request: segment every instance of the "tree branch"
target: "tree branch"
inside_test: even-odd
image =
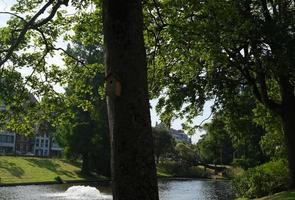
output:
[[[262,103],[267,107],[272,110],[276,112],[277,113],[281,113],[281,104],[278,103],[273,100],[269,97],[268,90],[266,82],[266,77],[265,73],[261,73],[261,72],[257,74],[258,79],[258,83],[260,87],[260,91]]]
[[[267,2],[266,0],[260,0],[262,7],[262,12],[267,22],[271,22],[272,20],[272,18],[268,9]]]
[[[256,78],[252,76],[249,70],[251,64],[244,59],[242,61],[240,57],[238,54],[238,59],[236,54],[227,49],[225,49],[226,52],[232,60],[229,59],[229,63],[240,71],[241,74],[247,81],[252,88],[254,96],[258,99],[257,100],[270,109],[278,113],[282,112],[281,111],[281,105],[270,98],[268,94],[267,86],[265,78],[265,73],[262,72],[262,66],[260,66],[258,73],[256,70],[257,77]],[[260,62],[259,65],[262,65]]]
[[[165,24],[160,11],[159,6],[159,2],[158,4],[157,0],[153,0],[154,5],[158,16],[162,24],[162,26],[165,26]]]
[[[61,5],[67,5],[69,0],[58,0],[56,4],[53,7],[51,12],[48,17],[44,18],[44,19],[37,23],[35,23],[39,16],[43,14],[48,8],[50,6],[54,3],[54,0],[49,0],[31,19],[27,22],[26,22],[24,27],[23,28],[15,41],[10,47],[7,51],[7,53],[3,59],[1,60],[0,61],[0,67],[2,67],[5,62],[11,57],[13,53],[19,45],[24,39],[27,32],[31,29],[36,29],[41,26],[52,20],[58,9]],[[6,14],[10,14],[22,20],[24,20],[24,19],[17,15],[12,13],[6,12],[3,13]]]

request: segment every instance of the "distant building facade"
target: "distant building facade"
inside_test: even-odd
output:
[[[42,135],[38,134],[37,136],[36,134],[35,141],[35,155],[38,156],[42,156],[46,157],[50,155],[50,137],[48,135],[44,134]]]
[[[189,138],[187,134],[185,134],[183,130],[180,130],[170,129],[169,132],[175,140],[177,142],[181,142],[189,144],[193,143],[191,142],[191,138]]]
[[[63,150],[53,137],[49,137],[48,135],[44,134],[45,135],[40,135],[38,134],[32,137],[28,137],[21,135],[5,131],[1,131],[3,132],[0,132],[0,155],[19,155],[38,156],[42,157],[57,156],[61,156]]]
[[[15,145],[15,154],[26,155],[34,155],[34,138],[32,137],[27,137],[23,135],[15,134],[16,138]]]
[[[14,133],[9,132],[5,131],[1,131],[0,134],[0,154],[14,154],[15,150],[16,134]]]
[[[52,155],[55,156],[61,156],[63,149],[55,142],[54,137],[54,133],[50,132],[51,134],[41,133],[40,128],[41,125],[38,126],[40,127],[35,129],[36,131],[35,135],[31,136],[27,136],[6,131],[0,131],[0,155],[23,155],[36,156],[47,157]],[[36,98],[31,94],[30,94],[28,103],[37,103]],[[5,104],[0,100],[0,112],[6,110]]]
[[[163,129],[169,130],[168,131],[175,140],[177,142],[181,142],[185,143],[190,144],[192,143],[191,138],[186,134],[185,134],[183,130],[177,130],[170,128],[169,128],[162,123],[158,124],[156,124],[156,127]]]

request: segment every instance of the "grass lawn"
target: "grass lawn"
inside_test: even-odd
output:
[[[295,200],[295,191],[291,191],[289,192],[281,192],[270,196],[254,199],[255,200]],[[236,200],[247,200],[249,199],[243,198],[239,198]]]
[[[274,195],[266,197],[255,199],[258,200],[295,200],[295,191],[290,191],[292,192],[284,192],[278,193]]]
[[[157,167],[157,177],[163,178],[167,178],[174,177],[174,175],[168,172],[169,171],[162,167]]]
[[[28,157],[0,156],[0,184],[15,183],[43,182],[50,181],[55,181],[55,177],[59,176],[63,180],[67,181],[68,180],[86,180],[90,178],[83,177],[80,173],[80,168],[78,164],[71,163],[67,161],[59,159],[40,158]],[[91,177],[94,178],[100,178],[98,177]]]

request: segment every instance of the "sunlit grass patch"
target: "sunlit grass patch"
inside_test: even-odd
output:
[[[55,181],[56,177],[60,177],[63,181],[72,180],[83,180],[87,179],[80,174],[80,166],[75,163],[72,163],[64,160],[58,159],[41,158],[27,157],[20,157],[4,156],[0,156],[0,172],[1,184],[14,183],[44,182]]]

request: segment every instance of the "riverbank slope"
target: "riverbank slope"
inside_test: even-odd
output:
[[[43,184],[66,182],[73,182],[96,181],[107,181],[108,179],[102,176],[95,175],[90,177],[85,177],[80,173],[81,169],[81,163],[76,163],[68,161],[69,160],[50,158],[28,157],[12,156],[0,156],[0,185],[36,184],[45,183]],[[210,169],[205,169],[201,166],[196,166],[188,168],[183,168],[179,166],[175,163],[162,164],[164,163],[158,165],[157,170],[157,174],[159,178],[169,179],[172,178],[198,178],[221,179],[226,179],[230,177],[226,176],[223,176],[223,174],[216,174],[214,170]],[[230,167],[226,170],[232,173],[230,174],[234,174],[235,169]]]
[[[282,192],[269,196],[261,198],[255,199],[258,200],[291,200],[295,199],[295,191],[288,191],[286,192]]]
[[[173,161],[167,161],[165,162],[159,163],[157,166],[157,173],[159,178],[196,178],[217,179],[230,179],[241,174],[244,170],[242,168],[238,167],[234,167],[227,165],[218,165],[218,167],[222,168],[222,171],[216,171],[212,168],[205,167],[202,165],[198,165],[189,167],[185,167],[185,165],[182,165],[177,162]]]
[[[87,177],[83,176],[80,172],[80,168],[79,164],[60,159],[41,158],[31,157],[24,157],[4,156],[0,156],[0,185],[13,184],[39,183],[62,182],[73,181],[102,180],[106,180],[106,178],[101,176],[97,176]]]
[[[284,191],[286,192],[282,192],[272,195],[260,198],[253,199],[256,200],[295,200],[295,191]],[[250,199],[243,198],[239,198],[236,200],[248,200]]]

